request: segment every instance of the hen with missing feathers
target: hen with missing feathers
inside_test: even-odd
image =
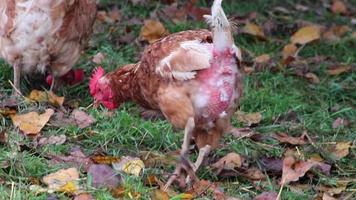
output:
[[[180,176],[180,183],[184,184],[185,180],[183,173],[191,171],[186,168],[192,168],[195,172],[211,150],[218,147],[220,139],[225,132],[229,131],[231,117],[238,105],[242,92],[242,75],[239,70],[239,65],[241,58],[240,50],[234,44],[231,27],[221,6],[222,0],[215,0],[212,9],[212,16],[206,16],[208,22],[212,27],[212,31],[204,30],[189,30],[170,35],[152,44],[145,50],[141,59],[138,63],[124,66],[106,74],[102,68],[98,68],[94,73],[90,82],[90,92],[96,103],[101,103],[109,109],[114,109],[127,101],[133,101],[152,113],[162,113],[168,121],[178,128],[184,129],[184,139],[181,151],[182,162],[178,164],[174,175],[168,180],[166,188]],[[188,158],[190,141],[193,140],[199,149],[199,154],[195,164],[191,163]],[[190,173],[190,178],[196,178],[194,174]]]
[[[66,74],[78,60],[83,49],[91,33],[96,14],[96,5],[95,0],[3,0],[0,4],[0,56],[13,66],[14,72],[14,86],[20,91],[20,78],[22,73],[29,74],[36,71],[43,73],[48,70],[56,78]],[[52,89],[55,81],[53,81],[50,89]]]

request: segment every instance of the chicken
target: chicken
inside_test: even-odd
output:
[[[91,33],[96,14],[96,4],[95,0],[3,0],[0,4],[0,56],[13,66],[14,72],[14,82],[15,90],[20,91],[20,81],[21,73],[44,72],[48,70],[56,78],[66,74],[73,66],[77,61]],[[55,81],[52,81],[51,88],[53,88]]]
[[[104,70],[100,67],[94,72],[90,81],[90,92],[94,99],[95,103],[101,103],[110,110],[118,107],[124,102],[132,100],[151,113],[162,113],[173,126],[184,129],[184,139],[181,151],[181,161],[178,165],[175,172],[167,182],[166,188],[178,177],[182,177],[183,172],[196,171],[211,150],[218,147],[220,139],[225,132],[229,131],[231,117],[237,108],[242,92],[242,75],[239,70],[241,58],[241,52],[234,44],[230,23],[227,19],[221,6],[222,0],[215,0],[212,9],[212,16],[205,16],[212,28],[211,32],[207,30],[190,30],[172,34],[152,44],[146,48],[140,61],[135,64],[129,64],[109,73],[105,74]],[[192,138],[199,149],[199,156],[193,165],[188,158],[190,142]],[[195,174],[189,173],[191,179]]]

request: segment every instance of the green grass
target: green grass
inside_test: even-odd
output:
[[[348,127],[332,128],[333,121],[339,117],[353,122],[356,118],[355,72],[351,72],[336,76],[329,76],[326,72],[327,63],[321,62],[308,66],[320,79],[320,84],[315,85],[300,77],[293,75],[294,68],[288,67],[275,72],[268,68],[251,74],[244,79],[244,95],[239,108],[245,112],[262,112],[263,121],[253,129],[268,137],[271,133],[284,131],[296,136],[306,130],[315,141],[316,147],[310,145],[302,146],[299,150],[306,155],[320,153],[326,161],[334,166],[330,177],[320,174],[312,180],[305,178],[299,182],[315,185],[330,184],[339,178],[355,177],[356,157],[354,146],[348,156],[337,162],[328,157],[323,147],[325,143],[343,141],[356,142],[356,126],[354,122]],[[35,148],[34,139],[23,136],[13,125],[9,118],[0,116],[0,131],[5,130],[9,135],[9,142],[4,145],[0,144],[0,199],[37,199],[46,199],[50,194],[37,194],[29,190],[31,180],[37,179],[64,167],[60,165],[48,165],[48,155],[58,155],[67,154],[71,147],[79,145],[85,154],[90,155],[96,152],[104,152],[108,155],[121,157],[126,155],[137,156],[139,151],[149,151],[166,153],[181,148],[182,134],[165,121],[145,121],[139,117],[138,107],[131,103],[127,103],[114,112],[112,116],[104,115],[108,111],[101,107],[97,109],[89,108],[88,112],[96,118],[97,122],[89,128],[81,129],[74,126],[57,128],[46,126],[41,136],[65,134],[68,139],[64,145],[48,145]],[[97,53],[101,52],[107,55],[102,65],[108,71],[127,63],[136,62],[136,54],[144,49],[134,44],[116,45],[119,37],[123,34],[126,26],[130,26],[138,37],[141,25],[129,25],[124,21],[116,25],[101,25],[104,31],[93,36],[85,55],[81,58],[77,66],[85,69],[88,78],[96,65],[89,60]],[[321,7],[316,3],[308,3],[311,9],[307,12],[292,12],[287,19],[269,15],[268,11],[277,6],[293,7],[296,3],[302,3],[307,1],[291,0],[286,1],[276,0],[240,1],[226,0],[225,7],[229,15],[242,15],[251,12],[258,12],[256,23],[261,24],[271,18],[286,27],[295,25],[295,19],[307,20],[325,25],[338,24],[350,25],[348,18],[331,14],[326,8],[320,8],[322,15],[317,15],[312,9]],[[273,156],[281,157],[289,145],[280,145],[274,140],[268,139],[259,143],[250,139],[237,139],[227,135],[221,142],[225,144],[222,148],[214,151],[211,156],[213,160],[223,156],[230,152],[236,152],[246,157],[250,165],[259,167],[259,158]],[[242,177],[237,177],[221,180],[207,167],[203,167],[198,173],[199,178],[214,181],[221,181],[225,193],[243,199],[250,199],[264,191],[278,191],[278,176],[268,176],[267,181],[258,181],[254,183]],[[351,65],[356,62],[356,41],[348,35],[335,44],[321,41],[306,45],[300,53],[301,58],[308,58],[322,55],[338,62]],[[236,35],[236,44],[256,56],[266,53],[277,59],[284,45],[288,43],[291,32],[287,31],[272,36],[270,40],[260,41],[246,35]],[[149,6],[133,5],[128,1],[112,1],[106,0],[101,2],[101,7],[108,10],[115,4],[128,19],[135,17],[146,19],[154,9],[164,6],[155,0]],[[144,185],[144,177],[152,173],[159,174],[172,172],[175,166],[167,166],[163,168],[155,168],[147,169],[142,177],[136,178],[125,176],[123,184],[128,192],[137,190],[141,195],[141,199],[149,199],[153,189]],[[86,81],[82,85],[60,89],[59,94],[64,95],[68,101],[77,102],[84,108],[92,103]],[[12,69],[0,60],[0,101],[11,93],[11,86],[7,80],[12,80]],[[282,199],[294,200],[299,199],[315,199],[317,194],[314,188],[310,188],[302,194],[294,192],[288,185],[282,195]],[[164,23],[170,32],[206,27],[204,23],[191,21],[178,24]],[[114,199],[108,190],[89,188],[89,191],[98,199]],[[43,109],[45,105],[22,103],[17,106],[20,112]],[[35,87],[44,87],[31,84],[31,78],[22,82],[22,88],[25,94]],[[276,121],[276,117],[282,117],[292,110],[295,114],[295,118],[288,121]],[[349,191],[356,189],[356,183],[352,183],[348,185]],[[59,199],[71,199],[64,194],[56,194]],[[234,126],[243,126],[234,119],[233,119]],[[200,5],[207,6],[208,2],[200,1]],[[85,174],[80,174],[85,186]],[[340,109],[336,112],[331,109],[336,106]]]

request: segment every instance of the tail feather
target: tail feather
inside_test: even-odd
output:
[[[212,7],[212,14],[210,15],[206,15],[204,16],[208,24],[212,27],[214,48],[219,51],[223,51],[227,48],[231,48],[234,44],[232,34],[232,29],[229,21],[227,18],[221,5],[222,4],[222,0],[215,0]]]

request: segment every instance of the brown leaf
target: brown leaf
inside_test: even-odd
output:
[[[5,116],[5,117],[8,116],[15,115],[17,113],[16,109],[10,108],[4,107],[6,108],[0,108],[0,115]]]
[[[121,161],[120,160],[120,158],[112,156],[94,156],[90,158],[97,164],[107,164],[109,165],[113,163]]]
[[[116,7],[115,7],[111,10],[110,10],[109,14],[108,14],[110,18],[114,21],[119,21],[121,17],[121,11]]]
[[[254,136],[256,134],[252,129],[248,128],[233,128],[229,131],[234,137],[238,138],[242,138],[249,137],[247,138]]]
[[[335,14],[347,14],[348,10],[347,12],[347,8],[343,1],[339,0],[334,0],[332,4],[330,10],[331,8],[331,11]]]
[[[271,158],[262,158],[261,160],[261,164],[263,169],[268,172],[277,173],[282,173],[283,161],[279,158],[269,157]]]
[[[271,192],[264,192],[261,194],[255,197],[254,200],[277,200],[277,197],[279,195],[275,192],[269,191]]]
[[[119,186],[111,190],[111,195],[112,193],[113,197],[121,199],[134,199],[136,200],[141,199],[141,194],[131,189],[134,189],[132,188],[126,188],[122,186]]]
[[[98,52],[97,54],[93,56],[92,61],[96,64],[102,64],[102,63],[106,56],[101,52]]]
[[[18,115],[12,115],[11,117],[13,124],[26,134],[30,135],[34,135],[38,134],[47,123],[52,115],[53,115],[54,111],[53,109],[47,109],[44,114],[39,114],[35,112],[30,112],[26,114]]]
[[[81,193],[83,194],[76,195],[74,198],[74,200],[95,200],[95,199],[91,194],[87,193]]]
[[[323,200],[337,200],[337,199],[333,197],[329,194],[328,193],[324,193],[322,199]]]
[[[51,136],[47,138],[43,137],[45,138],[40,138],[39,142],[37,143],[42,146],[45,145],[60,145],[65,143],[66,141],[66,136],[62,134],[61,135],[55,136],[56,135],[52,136]]]
[[[154,191],[152,196],[152,200],[168,200],[170,199],[168,193],[162,190],[157,189],[155,190]]]
[[[187,191],[188,194],[192,194],[195,198],[196,197],[204,193],[213,193],[214,197],[213,199],[221,200],[226,198],[226,197],[219,187],[215,184],[217,183],[212,183],[206,180],[201,180],[196,182],[195,182],[192,187],[189,191]]]
[[[54,106],[62,106],[64,102],[64,97],[60,97],[55,94],[51,91],[45,91],[33,90],[28,97],[28,99],[41,103],[45,103],[47,102]]]
[[[49,189],[51,189],[55,191],[60,191],[64,192],[73,193],[77,192],[79,189],[79,185],[78,187],[77,182],[79,179],[79,173],[77,169],[75,168],[69,168],[67,169],[62,169],[54,173],[52,173],[46,176],[42,179],[44,183],[48,185]]]
[[[348,26],[344,25],[340,26],[334,26],[327,30],[327,31],[323,33],[323,39],[325,39],[329,41],[337,41],[345,34],[351,30]]]
[[[266,37],[262,29],[263,28],[261,28],[257,25],[253,23],[248,23],[243,27],[242,32],[256,37],[260,39],[266,39]]]
[[[195,4],[198,2],[195,0],[190,0],[187,4],[185,8],[185,10],[187,10],[190,17],[191,17],[196,21],[203,21],[205,20],[203,16],[211,14],[211,9],[209,8],[200,7],[196,7]]]
[[[284,60],[285,60],[290,57],[296,57],[296,55],[295,55],[298,49],[296,45],[292,43],[289,43],[291,44],[286,44],[288,45],[284,46],[282,53],[282,56]]]
[[[91,124],[96,122],[96,120],[94,118],[83,111],[76,109],[74,109],[71,115],[73,119],[74,119],[76,123],[79,127],[80,128],[85,128],[91,125]]]
[[[237,117],[238,121],[242,122],[248,125],[248,126],[252,126],[251,125],[260,123],[261,119],[262,121],[262,117],[261,113],[258,112],[254,113],[247,113],[240,111],[235,112],[237,113]]]
[[[271,59],[271,57],[267,54],[263,54],[259,56],[254,59],[256,63],[261,64],[267,64]]]
[[[277,134],[273,134],[272,138],[273,137],[282,143],[286,143],[294,145],[303,145],[307,143],[307,141],[305,137],[306,136],[304,132],[300,137],[294,137],[290,136],[286,133],[275,133]]]
[[[162,23],[156,20],[146,20],[144,21],[144,25],[142,28],[140,33],[140,37],[144,40],[149,41],[147,42],[152,43],[154,42],[162,37],[166,36],[169,33],[163,25]]]
[[[3,144],[4,145],[8,143],[8,135],[6,131],[4,130],[2,131],[0,131],[0,144]]]
[[[311,26],[307,26],[303,27],[300,29],[295,33],[293,35],[291,38],[291,42],[295,44],[301,44],[301,45],[309,43],[315,40],[321,39],[320,38],[320,27],[315,25],[309,25]]]
[[[93,161],[83,153],[80,149],[81,148],[74,147],[73,149],[72,147],[70,154],[67,156],[61,156],[55,155],[57,156],[52,156],[52,158],[50,161],[51,164],[60,164],[65,163],[70,165],[74,167],[79,169],[79,168],[83,167],[86,172],[93,163]]]
[[[175,23],[179,23],[185,21],[187,17],[188,13],[188,11],[186,9],[182,8],[178,8],[178,3],[174,3],[172,5],[168,6],[167,6],[162,10],[165,15]]]
[[[329,152],[331,156],[337,160],[339,160],[345,157],[349,154],[349,150],[351,146],[351,142],[338,142],[340,143],[336,143],[336,145],[334,145],[327,147],[327,151]]]
[[[346,72],[350,70],[352,68],[349,66],[339,65],[341,66],[338,66],[328,69],[327,72],[329,75],[336,76]]]
[[[92,185],[97,188],[106,187],[112,189],[116,188],[119,184],[120,183],[120,179],[116,174],[112,168],[107,165],[99,164],[94,164],[90,166],[88,170],[88,176],[89,174],[92,178]]]
[[[297,161],[292,157],[288,157],[284,158],[283,163],[283,172],[282,174],[281,185],[289,184],[287,183],[292,182],[299,180],[299,178],[304,176],[306,172],[307,172],[313,167],[317,167],[323,171],[325,173],[329,173],[331,166],[323,163],[309,160],[307,161]]]
[[[315,84],[319,84],[320,82],[320,80],[317,75],[311,72],[309,72],[305,74],[304,77],[311,83]]]
[[[332,127],[334,129],[341,127],[345,127],[349,125],[349,121],[345,119],[339,117],[333,122]]]
[[[266,178],[262,171],[259,169],[255,167],[251,167],[253,168],[248,168],[243,174],[243,176],[251,180],[262,180]]]
[[[328,186],[322,185],[317,188],[318,191],[324,192],[329,194],[333,196],[333,195],[337,195],[342,193],[342,192],[346,190],[347,186],[350,181],[348,180],[339,180],[336,182],[336,186],[330,187],[332,186]]]
[[[217,174],[219,174],[224,170],[233,170],[236,168],[240,168],[243,162],[243,159],[239,154],[235,153],[230,153],[228,154],[215,163],[211,165],[213,169],[215,169]]]

